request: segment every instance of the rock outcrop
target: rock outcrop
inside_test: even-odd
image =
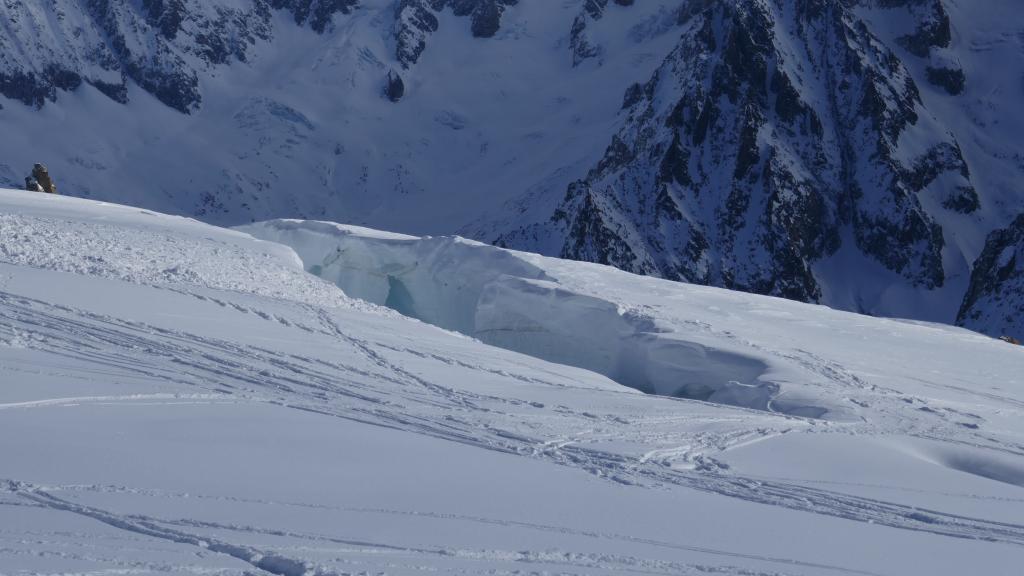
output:
[[[42,164],[38,163],[34,165],[32,172],[32,180],[37,184],[39,191],[51,194],[57,194],[57,187],[50,175],[46,167]]]
[[[570,46],[573,58],[573,66],[577,66],[586,60],[600,57],[603,48],[590,37],[588,30],[592,23],[603,18],[610,2],[616,5],[625,7],[634,5],[634,0],[584,0],[579,14],[574,20],[570,34]]]
[[[37,192],[44,192],[42,187],[37,180],[30,176],[25,178],[25,185],[24,187],[26,191]]]
[[[288,12],[296,24],[322,34],[327,32],[335,18],[348,16],[360,8],[359,0],[141,0],[58,0],[43,10],[29,3],[14,2],[0,5],[0,18],[10,21],[9,33],[0,38],[0,94],[36,107],[55,100],[59,91],[71,91],[88,82],[119,103],[128,102],[128,81],[133,81],[167,105],[189,115],[202,105],[199,77],[214,66],[247,61],[256,42],[273,40],[274,12]],[[473,37],[492,38],[500,28],[503,12],[520,0],[401,0],[396,7],[394,28],[398,62],[406,68],[416,63],[425,48],[430,35],[439,28],[438,13],[449,8],[457,16],[469,18]]]
[[[968,290],[958,315],[957,324],[988,334],[1008,336],[1018,338],[1024,337],[1024,252],[1024,213],[1013,221],[1007,228],[993,232],[988,238],[982,253],[974,265]]]
[[[387,98],[393,102],[399,102],[405,94],[405,86],[404,82],[399,74],[393,70],[390,70],[385,80],[384,93]]]
[[[408,68],[416,63],[425,49],[430,36],[439,29],[438,13],[446,9],[451,9],[456,16],[470,18],[472,35],[478,38],[491,38],[500,30],[502,16],[507,8],[518,4],[520,0],[400,0],[397,7],[395,27],[396,49],[396,57],[403,67]]]
[[[678,14],[682,32],[678,45],[648,82],[627,90],[623,128],[612,138],[605,154],[586,177],[572,184],[548,222],[502,236],[498,243],[527,249],[555,243],[563,257],[604,263],[638,273],[818,302],[823,292],[815,271],[815,264],[836,253],[845,242],[911,284],[929,290],[944,285],[942,228],[921,202],[923,194],[943,198],[945,209],[969,213],[979,206],[959,145],[949,133],[930,127],[916,83],[898,57],[878,40],[845,2],[837,0],[766,2],[755,0],[686,2]]]
[[[254,0],[242,3],[224,0],[58,0],[43,10],[29,1],[0,4],[0,17],[10,22],[9,33],[0,37],[0,94],[36,107],[55,100],[59,91],[74,90],[84,83],[91,84],[116,101],[124,103],[128,97],[128,81],[133,81],[171,108],[187,114],[198,109],[202,101],[198,77],[204,69],[234,61],[246,61],[256,41],[271,39],[273,10],[285,10],[293,14],[295,22],[323,33],[335,14],[349,14],[357,5],[359,0]]]

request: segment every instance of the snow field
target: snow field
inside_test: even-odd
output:
[[[959,329],[863,317],[785,301],[640,278],[601,267],[503,251],[453,238],[420,239],[322,223],[269,223],[251,230],[290,246],[138,209],[0,190],[0,527],[0,574],[210,574],[214,575],[471,574],[1014,574],[1024,555],[1020,349]],[[725,396],[694,400],[642,394],[610,380],[628,373],[697,378],[779,387],[769,403],[752,410]],[[592,371],[486,345],[480,325],[504,334],[495,343],[538,355],[547,349]],[[626,342],[652,339],[640,368],[619,361]],[[814,418],[798,415],[798,406],[831,407]],[[758,363],[737,368],[728,353]]]

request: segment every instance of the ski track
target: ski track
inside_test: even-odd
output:
[[[697,463],[692,470],[676,470],[652,454],[620,454],[586,446],[602,434],[591,431],[596,417],[604,433],[647,440],[667,433],[665,423],[642,418],[629,422],[584,412],[544,409],[527,402],[457,390],[419,376],[389,360],[377,344],[352,336],[340,327],[326,310],[304,305],[299,309],[315,316],[318,326],[302,328],[330,336],[365,360],[365,366],[290,355],[100,315],[0,291],[0,336],[30,333],[35,336],[22,344],[68,358],[87,361],[129,373],[201,389],[195,400],[230,399],[261,402],[416,433],[496,451],[547,460],[623,484],[651,487],[675,486],[788,509],[946,536],[1024,545],[1024,525],[992,521],[909,506],[781,481],[748,478],[716,466],[714,457],[703,455],[750,441],[751,434],[712,434],[698,441],[700,445],[676,451]],[[156,525],[153,521],[121,518],[110,513],[70,503],[15,481],[7,489],[41,505],[89,516],[126,530],[179,542],[201,545],[193,535]],[[819,433],[849,433],[855,429],[750,411],[777,424],[752,434],[758,436],[782,433],[795,426]],[[901,432],[950,440],[939,421],[913,422]],[[286,576],[302,575],[298,565],[283,559],[254,565],[270,573]],[[262,551],[212,541],[209,548],[236,557],[261,557]],[[19,406],[24,409],[63,404],[75,399],[54,399]],[[633,400],[649,405],[684,401],[630,396]],[[978,445],[990,446],[992,442],[977,434]],[[532,434],[519,433],[525,420]],[[272,315],[260,314],[266,321],[276,321]]]
[[[0,410],[35,408],[80,406],[85,404],[108,405],[124,404],[143,405],[173,405],[227,403],[233,402],[229,396],[217,394],[136,394],[112,396],[99,396],[58,398],[34,401],[0,404]]]
[[[712,569],[693,565],[603,554],[582,554],[560,551],[548,551],[540,553],[487,550],[455,550],[447,548],[419,548],[323,535],[184,519],[168,520],[142,515],[122,515],[99,508],[80,504],[53,495],[50,490],[19,481],[0,479],[0,491],[15,495],[37,506],[87,517],[131,534],[202,548],[246,562],[263,573],[279,576],[340,576],[346,573],[329,570],[306,561],[249,546],[235,544],[223,539],[195,533],[188,529],[251,534],[334,544],[364,550],[405,553],[423,557],[458,558],[552,564],[578,568],[590,567],[635,573],[665,574],[730,573],[766,576],[770,573],[732,570],[727,566],[717,566]],[[786,566],[823,570],[833,573],[878,576],[873,573],[825,564],[806,562],[792,559],[742,553],[607,533],[576,530],[563,527],[450,514],[422,513],[375,509],[343,508],[344,511],[434,518],[506,526],[599,539],[615,540],[736,559],[753,560]]]
[[[45,493],[50,496],[55,492],[93,492],[97,493],[141,495],[158,498],[212,500],[232,503],[305,508],[338,512],[370,514],[467,522],[506,527],[513,527],[546,532],[642,544],[658,547],[751,559],[859,574],[871,574],[863,571],[849,570],[834,566],[802,562],[794,560],[738,553],[607,532],[590,531],[543,524],[449,513],[341,506],[296,502],[283,502],[268,500],[174,492],[162,490],[132,488],[121,486],[82,485],[52,486],[32,486],[12,481],[7,481],[8,491],[20,494],[27,489],[34,493]],[[317,534],[303,534],[246,526],[213,523],[189,519],[153,520],[159,524],[183,527],[215,529],[328,541],[338,543],[399,549],[386,544],[344,540]],[[443,549],[431,550],[417,550],[424,553],[444,554]],[[964,498],[971,495],[956,495]]]

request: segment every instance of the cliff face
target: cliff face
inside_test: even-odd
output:
[[[1024,338],[1024,213],[1007,228],[993,232],[989,237],[983,251],[975,264],[968,290],[957,319],[957,324],[988,334],[1010,336],[1019,340]]]
[[[640,273],[818,302],[823,294],[813,265],[836,252],[844,241],[915,286],[931,289],[944,285],[942,229],[920,201],[922,194],[942,198],[942,209],[970,213],[980,204],[957,140],[929,121],[916,84],[903,64],[842,1],[750,1],[690,3],[679,12],[680,42],[649,81],[629,88],[624,100],[625,120],[603,156],[586,177],[572,184],[548,224],[520,230],[501,239],[509,245],[529,245],[531,237],[554,236],[564,257],[596,261]]]
[[[51,3],[7,2],[0,6],[0,16],[9,22],[9,33],[0,38],[0,94],[40,108],[48,101],[55,101],[60,90],[73,90],[84,83],[94,86],[111,98],[122,103],[127,102],[128,82],[134,82],[168,106],[185,113],[195,111],[202,102],[198,77],[201,70],[235,60],[245,61],[248,51],[256,41],[270,39],[271,2],[254,0],[249,7],[239,8],[237,2],[185,0],[57,0]],[[308,3],[274,0],[273,4],[292,6],[297,22],[309,18]],[[348,10],[356,0],[332,3],[337,10]],[[321,13],[326,5],[318,3],[315,13]]]
[[[338,15],[348,15],[362,6],[359,0],[134,0],[57,0],[47,6],[23,2],[6,2],[0,6],[0,17],[9,22],[9,34],[0,38],[0,94],[40,108],[46,101],[55,101],[59,90],[73,90],[83,83],[91,84],[122,104],[127,99],[127,82],[131,80],[169,106],[184,113],[194,112],[202,103],[198,77],[215,66],[245,61],[257,42],[273,40],[275,14],[288,14],[297,26],[305,26],[322,35]],[[471,20],[472,34],[478,37],[491,37],[499,30],[502,12],[519,0],[401,0],[393,10],[397,60],[407,67],[414,64],[426,46],[430,34],[438,29],[437,13],[448,9]]]

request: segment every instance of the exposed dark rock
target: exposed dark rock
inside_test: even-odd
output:
[[[926,70],[927,77],[929,82],[946,90],[950,95],[958,95],[963,92],[966,82],[966,76],[962,69],[956,68],[942,68],[928,67]]]
[[[318,32],[323,32],[335,13],[349,13],[358,4],[358,0],[255,0],[249,5],[216,4],[198,10],[200,0],[79,0],[73,5],[84,24],[69,37],[50,39],[50,46],[23,62],[0,57],[0,94],[37,107],[56,99],[58,92],[75,90],[83,83],[90,84],[115,101],[123,103],[128,99],[127,80],[133,81],[167,105],[184,113],[190,113],[200,106],[202,99],[199,89],[199,68],[246,60],[251,47],[258,41],[270,39],[273,8],[289,10],[300,24],[307,24]],[[14,28],[16,35],[0,38],[0,51],[12,52],[15,45],[30,45],[38,40],[30,37],[18,38],[19,33],[28,34],[37,28],[30,21],[27,26]],[[41,17],[15,7],[11,19]],[[83,42],[76,50],[74,42]],[[68,15],[56,14],[62,20]]]
[[[431,0],[436,9],[440,10],[445,7],[450,7],[456,16],[469,16],[471,20],[471,30],[474,37],[487,38],[494,36],[500,28],[501,18],[506,8],[518,4],[519,0]]]
[[[597,57],[601,52],[599,46],[592,45],[589,38],[586,33],[588,20],[588,15],[585,13],[581,13],[574,20],[570,33],[570,46],[573,57],[573,66],[577,66],[589,59]],[[592,2],[588,2],[585,6],[590,6]]]
[[[915,193],[923,190],[934,182],[941,174],[954,170],[966,179],[970,177],[970,172],[959,147],[950,143],[942,143],[935,146],[924,155],[918,159],[912,169],[903,171],[902,177]]]
[[[0,92],[8,98],[20,101],[30,106],[41,107],[55,92],[52,86],[42,81],[38,76],[19,71],[0,74]]]
[[[133,81],[168,106],[189,115],[203,104],[198,78],[210,67],[248,60],[252,47],[259,41],[271,39],[275,11],[287,12],[297,24],[323,34],[337,17],[350,14],[359,7],[359,0],[253,0],[247,3],[205,3],[201,0],[76,0],[70,5],[78,11],[84,27],[74,32],[74,39],[87,39],[77,48],[64,47],[67,39],[49,39],[54,49],[42,49],[26,63],[12,58],[0,58],[0,94],[38,108],[56,99],[59,91],[73,90],[86,82],[117,102],[128,102],[127,80]],[[505,11],[520,0],[401,0],[396,5],[395,36],[398,61],[405,69],[416,63],[425,49],[428,37],[439,28],[438,12],[450,9],[455,15],[469,19],[471,34],[482,39],[497,34]],[[17,2],[10,16],[13,23],[20,17],[29,21],[27,25],[14,28],[17,33],[31,34],[34,29],[50,27],[32,20],[49,17],[19,7]],[[37,42],[33,37],[0,37],[0,53],[18,53],[18,46]]]
[[[622,109],[626,109],[631,107],[640,102],[643,97],[644,97],[645,87],[639,83],[635,83],[628,88],[623,99]]]
[[[980,199],[976,190],[970,186],[962,186],[957,188],[949,197],[944,200],[942,204],[944,208],[961,213],[968,214],[975,212],[981,207]]]
[[[683,143],[678,131],[676,135],[665,154],[660,165],[659,172],[659,180],[662,184],[675,182],[674,183],[686,186],[693,186],[693,181],[690,175],[688,166],[691,155],[690,151]]]
[[[578,66],[586,60],[599,57],[602,52],[602,48],[591,40],[587,32],[588,27],[590,22],[600,20],[604,17],[609,0],[585,0],[581,10],[574,20],[570,33],[570,46],[573,56],[573,67]],[[633,0],[615,0],[614,4],[625,7],[634,5]]]
[[[397,60],[407,69],[417,62],[425,49],[430,35],[438,30],[439,22],[436,13],[448,8],[457,16],[471,18],[471,31],[474,37],[483,38],[493,37],[500,28],[502,16],[507,8],[518,4],[519,0],[401,0],[397,5],[395,31]]]
[[[974,265],[968,290],[959,311],[957,324],[995,336],[1006,335],[1022,337],[1018,331],[1024,323],[1024,213],[1013,221],[1009,227],[994,232],[988,237],[984,248]]]
[[[304,25],[308,23],[313,30],[319,33],[323,33],[331,22],[334,15],[338,13],[349,14],[358,4],[358,0],[270,0],[270,5],[277,9],[285,9],[292,13],[297,24]]]
[[[399,74],[393,70],[390,70],[387,75],[385,83],[384,92],[385,96],[392,102],[397,102],[401,100],[405,93],[405,87],[404,82]]]
[[[73,90],[82,84],[82,77],[77,73],[50,63],[41,73],[30,73],[18,71],[11,73],[0,73],[0,93],[9,98],[20,101],[28,105],[40,108],[48,101],[56,100],[58,90]]]
[[[42,164],[37,163],[33,167],[31,178],[26,178],[26,186],[31,182],[35,182],[39,191],[51,194],[57,194],[57,187],[50,175],[46,167]]]
[[[924,16],[913,33],[899,39],[900,44],[911,53],[919,57],[927,57],[933,48],[949,47],[952,38],[950,18],[940,0],[894,0],[882,4],[890,6],[915,5],[924,11]]]
[[[439,29],[439,22],[437,17],[426,0],[401,0],[397,8],[396,21],[397,60],[406,68],[417,62],[426,47],[428,36]]]
[[[601,171],[618,169],[626,166],[635,159],[635,154],[625,142],[617,136],[615,136],[606,151],[604,156],[597,166],[596,171],[601,172]]]
[[[88,0],[90,15],[107,36],[111,53],[118,58],[123,73],[168,106],[187,114],[199,107],[201,100],[196,72],[190,68],[180,56],[174,52],[163,37],[154,38],[153,52],[149,54],[133,53],[125,37],[125,32],[121,27],[126,8],[117,0]]]
[[[563,241],[561,256],[610,264],[630,271],[816,302],[823,296],[814,271],[817,262],[839,250],[842,229],[849,230],[855,248],[918,287],[933,288],[944,284],[942,229],[921,205],[918,194],[945,195],[949,208],[970,213],[979,203],[958,145],[948,134],[931,135],[935,140],[929,152],[906,167],[899,146],[903,133],[917,129],[923,104],[913,79],[897,57],[875,38],[843,0],[786,0],[783,12],[794,14],[794,27],[775,26],[773,12],[757,0],[687,2],[678,13],[685,34],[648,84],[630,86],[624,98],[625,124],[587,178],[572,185],[543,233],[527,228],[501,237],[501,243],[531,249],[529,238],[547,234]],[[582,17],[600,17],[608,2],[585,2]],[[807,55],[812,60],[790,65],[788,59]]]
[[[186,16],[186,7],[183,0],[143,0],[142,4],[147,13],[146,21],[164,37],[168,40],[174,40]]]
[[[579,259],[640,271],[643,273],[655,275],[658,271],[654,263],[635,253],[628,242],[623,238],[628,236],[627,231],[621,228],[619,223],[605,217],[614,212],[613,206],[601,206],[608,196],[597,197],[586,182],[580,181],[570,185],[566,198],[565,204],[573,208],[556,214],[555,218],[564,218],[564,223],[572,232],[569,236],[570,240],[563,249],[561,257]],[[626,262],[630,267],[621,266]],[[581,259],[578,255],[586,256]]]
[[[757,174],[752,173],[752,169],[760,162],[760,152],[758,142],[758,135],[763,125],[763,120],[758,109],[751,107],[746,110],[746,119],[741,131],[737,150],[734,174],[734,180],[741,180],[750,176],[757,178]]]
[[[73,90],[79,87],[82,82],[81,76],[76,72],[55,66],[49,66],[45,71],[44,76],[47,80],[54,88],[67,91]]]

